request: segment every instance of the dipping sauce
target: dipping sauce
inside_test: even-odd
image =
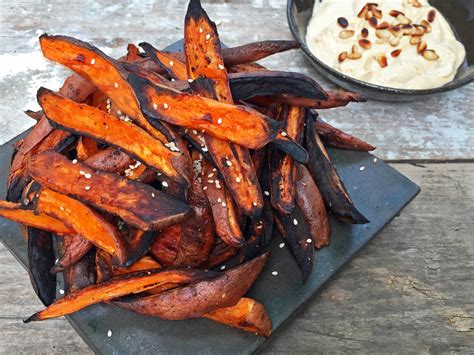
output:
[[[439,87],[453,80],[466,55],[465,48],[456,38],[449,24],[443,16],[425,0],[381,0],[370,2],[363,0],[325,0],[321,2],[316,0],[312,16],[307,29],[306,41],[311,52],[320,60],[337,71],[356,79],[382,86],[405,89],[429,89]]]

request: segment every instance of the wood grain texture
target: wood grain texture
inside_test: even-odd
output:
[[[36,38],[42,33],[71,35],[96,44],[108,54],[119,56],[124,54],[127,43],[149,42],[160,48],[182,38],[184,17],[187,1],[183,0],[160,1],[122,0],[49,1],[31,0],[8,1],[0,0],[2,7],[0,14],[0,95],[0,144],[15,136],[34,123],[21,111],[37,107],[35,100],[36,91],[41,84],[52,89],[57,89],[67,74],[66,70],[42,58]],[[386,159],[474,159],[474,126],[472,122],[474,118],[474,83],[458,90],[410,103],[399,103],[373,102],[367,104],[351,105],[346,108],[322,112],[322,116],[331,123],[360,137],[378,147],[377,154]],[[291,39],[286,20],[286,0],[217,0],[203,2],[212,19],[221,21],[219,29],[223,41],[229,45],[236,45],[251,41],[267,39]],[[262,63],[273,69],[303,72],[315,78],[326,88],[336,88],[317,73],[299,50],[265,59]]]
[[[280,332],[273,337],[263,353],[428,353],[432,354],[456,352],[471,353],[474,349],[474,262],[473,216],[474,212],[474,164],[427,164],[420,166],[405,164],[393,164],[396,168],[419,184],[422,189],[421,194],[346,267]],[[0,290],[0,353],[29,353],[46,352],[52,354],[70,353],[89,354],[89,349],[64,319],[25,325],[20,320],[42,307],[32,291],[26,273],[4,247],[0,247],[0,279],[2,283]]]

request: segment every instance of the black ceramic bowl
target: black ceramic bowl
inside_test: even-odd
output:
[[[309,49],[306,43],[306,29],[313,12],[313,6],[316,0],[289,0],[287,6],[287,14],[290,29],[295,39],[300,42],[303,51],[310,61],[322,75],[345,89],[365,94],[368,98],[391,101],[408,101],[418,99],[422,97],[453,90],[474,81],[474,0],[431,0],[430,4],[438,9],[450,23],[459,41],[463,43],[466,49],[466,59],[459,69],[455,79],[451,82],[438,88],[422,90],[408,90],[385,87],[372,84],[352,78],[333,69],[318,59]]]

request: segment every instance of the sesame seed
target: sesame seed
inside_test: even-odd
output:
[[[206,40],[209,40],[211,37],[211,35],[209,34],[206,35]]]
[[[307,244],[312,243],[312,239],[308,238],[306,241],[306,243],[309,243]]]
[[[117,115],[121,116],[122,114],[122,113],[119,109],[117,112]]]
[[[298,225],[298,223],[297,219],[294,219],[293,222],[294,225]]]
[[[172,61],[170,61],[169,64],[170,66],[174,66],[174,62]]]
[[[256,206],[258,205],[257,202],[253,202],[253,206],[257,207]]]
[[[222,120],[223,122],[222,118],[218,118],[217,122],[218,124],[222,124]]]
[[[224,266],[223,264],[220,269],[223,270],[226,268],[225,264]]]
[[[264,191],[265,196],[270,196],[270,192],[268,191]]]
[[[221,205],[223,206],[221,207],[226,207],[226,203],[224,202],[223,201]]]
[[[378,159],[376,158],[374,158],[373,161],[375,163],[377,163]]]
[[[273,270],[272,275],[277,276],[278,274],[278,272],[277,271],[274,271]]]
[[[205,186],[203,187],[203,191],[205,191],[209,188],[206,186]]]
[[[208,183],[213,184],[214,182],[214,180],[208,180]]]
[[[214,173],[210,173],[209,175],[208,173],[208,178],[210,178],[214,176]]]
[[[81,170],[79,172],[80,175],[85,175],[85,172]]]
[[[199,28],[199,33],[203,33],[203,29],[201,28]]]
[[[164,109],[168,109],[169,107],[170,106],[166,103],[163,104]]]
[[[78,160],[77,159],[73,159],[72,162],[72,164],[77,164]]]
[[[95,60],[93,57],[90,62],[91,65],[94,65],[95,64]]]
[[[364,171],[365,170],[365,166],[361,166],[359,169],[360,171]]]
[[[88,191],[92,188],[89,186],[85,186],[85,190]]]
[[[226,163],[228,167],[231,167],[232,166],[232,162],[229,160],[227,160]]]
[[[284,131],[282,131],[281,134],[283,137],[286,137],[287,135],[288,134]]]
[[[153,105],[153,106],[155,110],[159,107],[158,106],[155,102]]]
[[[163,181],[162,184],[163,187],[168,187],[169,186],[167,182],[165,181]]]
[[[88,173],[83,176],[87,179],[90,179],[91,178],[91,174],[89,173]]]
[[[115,89],[116,88],[120,87],[119,86],[119,85],[116,81],[114,84]]]
[[[155,197],[155,193],[153,191],[151,194],[152,197]]]
[[[219,69],[224,70],[225,68],[225,66],[221,64],[219,64],[218,67]]]
[[[279,246],[279,248],[283,248],[285,245],[285,243],[280,243]]]
[[[198,134],[197,130],[193,130],[192,132],[195,136],[196,135]]]
[[[222,201],[221,197],[220,199],[219,197],[217,200],[218,203],[221,203]]]
[[[188,79],[187,81],[190,83],[194,82],[193,81],[193,79]]]
[[[65,292],[63,289],[60,289],[59,292],[62,296]]]
[[[107,333],[107,336],[110,337],[112,336],[112,331],[109,329]]]
[[[65,211],[65,208],[62,206],[60,206],[60,210],[63,211]]]
[[[175,82],[176,80],[173,78],[171,78],[171,82]]]
[[[239,183],[241,182],[241,178],[240,177],[236,177],[236,182]]]

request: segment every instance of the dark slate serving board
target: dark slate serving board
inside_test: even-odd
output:
[[[372,154],[335,150],[328,151],[357,207],[372,222],[366,225],[352,225],[344,224],[331,217],[332,233],[330,246],[316,252],[314,270],[305,285],[301,284],[300,272],[287,247],[279,248],[282,239],[276,234],[269,248],[273,253],[261,276],[247,295],[264,304],[272,320],[274,333],[282,327],[320,288],[327,281],[407,205],[421,191],[417,185],[380,160],[375,163]],[[235,354],[245,354],[255,352],[265,344],[266,339],[224,326],[205,319],[197,319],[181,321],[167,321],[140,315],[104,304],[92,306],[66,318],[79,334],[94,351],[101,354],[158,353],[188,354],[192,353]],[[16,224],[0,218],[0,237],[5,245],[24,266],[26,262],[25,245]],[[6,181],[13,145],[23,134],[0,147],[0,197],[4,198],[6,190]],[[107,337],[108,329],[112,330],[112,337]],[[272,271],[278,271],[278,276],[272,276]],[[366,167],[362,172],[360,166]]]

